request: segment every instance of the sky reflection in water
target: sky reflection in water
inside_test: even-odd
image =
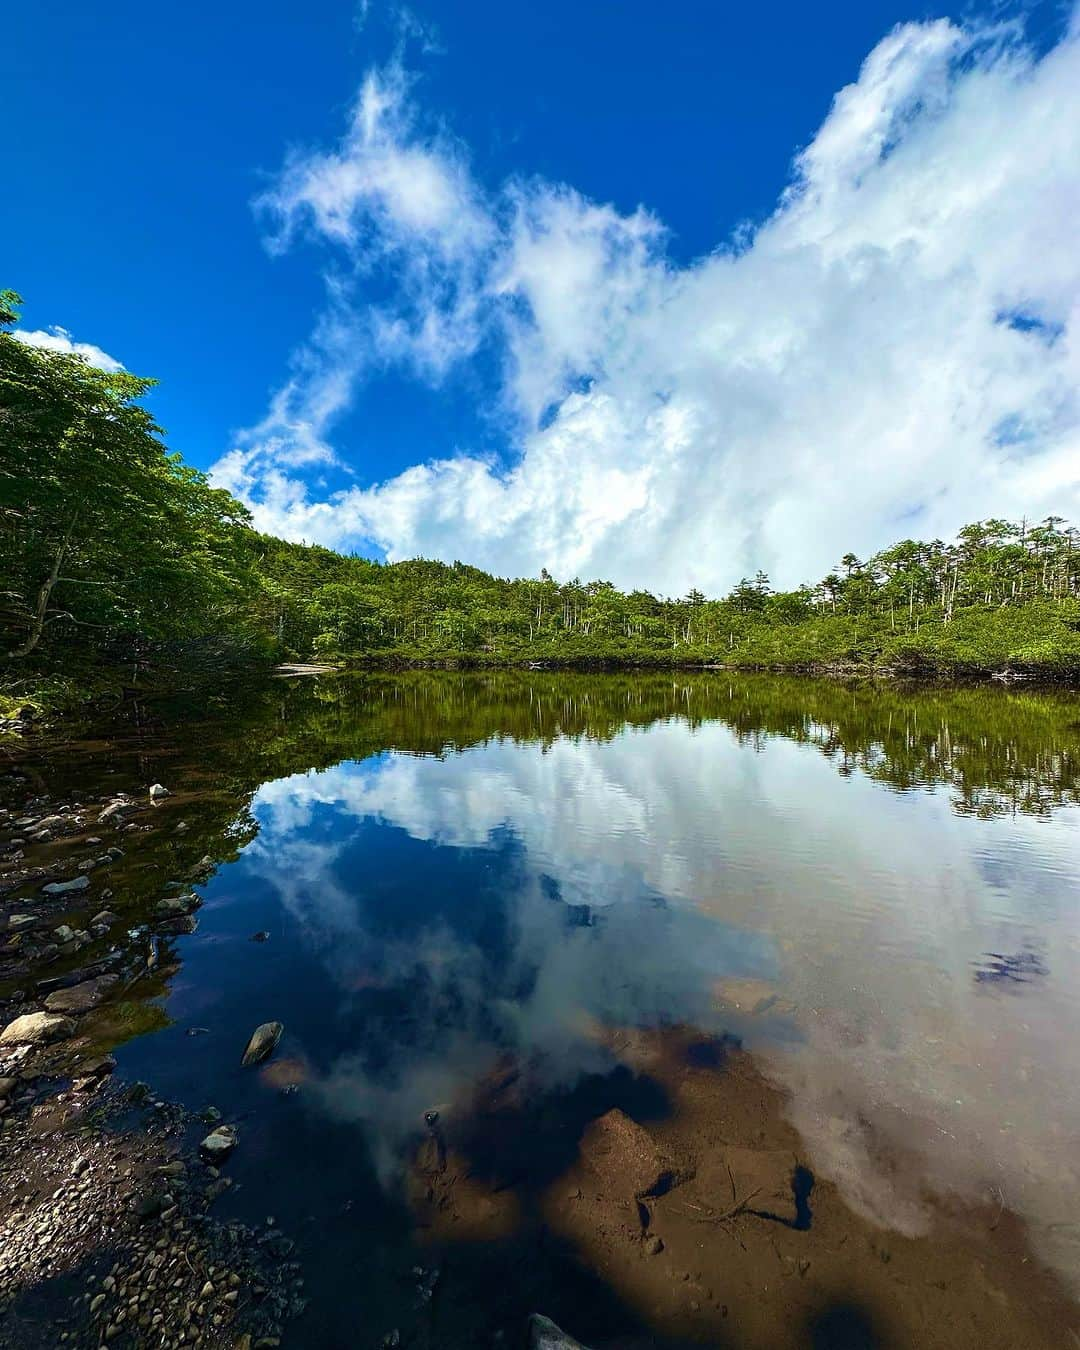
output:
[[[427,1107],[466,1100],[478,1080],[509,1055],[529,1069],[537,1092],[613,1065],[597,1028],[682,1022],[738,1036],[784,1089],[814,1169],[835,1179],[858,1210],[911,1235],[930,1230],[935,1194],[1007,1204],[1029,1220],[1036,1249],[1074,1282],[1080,1266],[1080,1084],[1075,1071],[1080,1012],[1080,852],[1076,702],[1064,696],[978,691],[850,690],[820,682],[770,678],[414,675],[278,688],[204,730],[172,762],[170,782],[217,785],[205,818],[205,846],[226,856],[230,837],[245,846],[207,885],[199,932],[182,940],[166,1006],[172,1025],[120,1048],[123,1069],[192,1104],[215,1102],[242,1123],[237,1178],[290,1164],[274,1209],[300,1222],[349,1198],[402,1223],[400,1160]],[[282,1019],[287,1033],[272,1063],[257,1075],[238,1069],[239,1052],[254,1024]],[[302,1091],[272,1106],[266,1089],[296,1081]]]
[[[818,1168],[838,1180],[856,1207],[910,1234],[927,1230],[927,1186],[984,1199],[998,1193],[1034,1223],[1039,1247],[1065,1271],[1077,1268],[1072,1217],[1079,1191],[1080,1095],[1074,1065],[1080,1014],[1077,819],[1070,807],[1050,816],[1008,815],[982,819],[959,813],[951,792],[940,789],[897,792],[860,772],[842,773],[814,748],[777,737],[747,743],[722,722],[663,720],[601,739],[494,740],[439,757],[392,752],[266,783],[252,804],[260,832],[227,877],[231,890],[274,895],[334,990],[334,1029],[319,1034],[334,1049],[312,1067],[311,1097],[338,1120],[361,1121],[386,1179],[424,1107],[457,1099],[508,1049],[531,1062],[542,1083],[563,1084],[608,1062],[594,1035],[595,1023],[649,1025],[681,1021],[740,1035],[793,1094],[791,1111]],[[914,1163],[887,1177],[869,1154],[884,1139],[915,1154]]]

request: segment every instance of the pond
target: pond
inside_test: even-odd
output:
[[[133,936],[174,880],[210,858],[196,932],[162,938],[160,971],[96,1017],[122,1074],[196,1110],[213,1106],[239,1129],[221,1214],[278,1226],[295,1240],[309,1304],[284,1341],[299,1347],[518,1344],[525,1315],[542,1311],[588,1345],[868,1346],[1069,1344],[1080,1282],[1080,702],[1063,692],[880,686],[761,675],[575,675],[539,671],[336,676],[273,681],[205,708],[155,708],[34,754],[17,773],[52,800],[168,786],[146,832],[132,831],[108,881]],[[259,1069],[241,1069],[240,1054],[255,1025],[283,1022],[282,1042]],[[69,909],[73,926],[101,907],[96,891]]]

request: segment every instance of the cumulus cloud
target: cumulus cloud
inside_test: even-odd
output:
[[[686,267],[670,260],[662,222],[643,208],[627,215],[562,185],[531,178],[484,189],[463,146],[418,110],[415,84],[399,65],[368,73],[338,147],[293,154],[257,207],[276,250],[314,239],[339,257],[326,312],[262,423],[242,435],[217,467],[216,477],[246,499],[261,527],[292,537],[472,562],[504,574],[583,574],[675,593],[693,584],[714,592],[761,565],[784,585],[821,576],[840,547],[864,554],[907,534],[947,535],[964,521],[989,515],[1076,515],[1080,504],[1080,358],[1076,331],[1080,293],[1075,223],[1080,217],[1080,51],[1076,24],[1054,49],[1036,58],[1014,27],[970,30],[944,21],[899,26],[878,44],[793,165],[792,179],[770,218]],[[302,471],[314,459],[349,461],[347,444],[331,448],[335,427],[365,381],[393,362],[429,383],[446,380],[483,350],[495,356],[506,455],[499,461],[433,444],[428,458],[389,480],[318,495]]]
[[[121,363],[97,346],[89,343],[76,342],[68,330],[54,325],[47,330],[27,330],[15,329],[12,334],[15,339],[27,345],[70,355],[81,356],[90,364],[108,372],[115,372],[124,369]]]

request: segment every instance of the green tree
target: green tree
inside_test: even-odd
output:
[[[212,489],[202,475],[166,451],[153,418],[139,402],[154,383],[122,371],[101,371],[81,357],[34,348],[2,330],[0,337],[0,547],[7,660],[22,660],[38,649],[58,623],[81,630],[89,637],[126,633],[160,638],[198,634],[237,616],[254,586],[243,527],[248,512],[226,492]],[[0,303],[0,327],[7,331],[16,322],[19,297],[6,291]]]

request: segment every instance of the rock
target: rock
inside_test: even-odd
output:
[[[205,1159],[213,1164],[218,1164],[225,1161],[235,1148],[238,1140],[235,1128],[229,1125],[219,1125],[207,1136],[203,1140],[200,1145],[200,1151]]]
[[[187,892],[177,897],[164,898],[155,905],[154,912],[157,916],[168,917],[185,916],[202,905],[201,899],[195,892]]]
[[[793,1182],[797,1161],[793,1153],[780,1149],[757,1149],[738,1147],[730,1147],[725,1150],[725,1161],[734,1179],[739,1198],[757,1192],[750,1205],[754,1211],[766,1213],[793,1225],[798,1218]]]
[[[119,916],[107,909],[100,912],[91,919],[91,927],[103,927],[107,929],[119,921]]]
[[[7,928],[9,932],[16,932],[33,926],[39,922],[38,916],[31,914],[26,914],[22,915],[13,915],[8,919]]]
[[[254,942],[262,943],[268,941],[270,937],[270,933],[265,930],[261,930],[253,934],[252,933],[250,940]]]
[[[109,820],[126,811],[130,811],[135,809],[135,803],[125,799],[116,799],[111,802],[103,809],[98,818],[99,822],[104,822]]]
[[[158,1216],[165,1206],[165,1196],[158,1194],[153,1194],[137,1199],[132,1206],[132,1211],[140,1222],[146,1222]]]
[[[19,1079],[14,1077],[0,1077],[0,1102],[5,1101],[14,1093],[19,1083]]]
[[[93,1057],[79,1064],[77,1070],[77,1074],[80,1079],[93,1079],[107,1076],[115,1070],[117,1062],[113,1056],[108,1054]]]
[[[48,995],[44,1001],[46,1010],[51,1012],[70,1013],[82,1013],[88,1011],[102,1001],[108,992],[119,981],[119,976],[112,974],[106,974],[65,989],[61,989]]]
[[[645,1248],[646,1253],[651,1256],[659,1255],[664,1249],[664,1244],[661,1238],[657,1236],[653,1236],[646,1241]]]
[[[158,924],[158,931],[164,935],[190,935],[198,929],[198,920],[192,915],[184,915],[179,917],[164,920]]]
[[[260,1063],[268,1057],[280,1041],[284,1029],[282,1023],[275,1021],[262,1024],[256,1028],[249,1041],[242,1058],[242,1066],[250,1066]]]
[[[88,890],[90,883],[89,876],[81,875],[66,881],[48,883],[41,888],[43,893],[49,895],[60,895]]]
[[[678,1164],[660,1151],[648,1131],[617,1109],[613,1109],[590,1123],[582,1136],[580,1146],[581,1156],[590,1169],[600,1177],[610,1194],[617,1196],[629,1192],[636,1198],[656,1197],[665,1194],[693,1176],[693,1169]]]
[[[72,1037],[76,1029],[76,1023],[71,1018],[46,1012],[40,1012],[21,1015],[8,1025],[0,1035],[0,1046],[26,1044],[38,1045],[47,1044]]]
[[[149,795],[152,800],[158,800],[172,795],[170,791],[159,783],[154,783],[149,790]]]
[[[565,1332],[546,1316],[533,1313],[529,1319],[528,1343],[530,1350],[587,1350],[582,1344]]]

